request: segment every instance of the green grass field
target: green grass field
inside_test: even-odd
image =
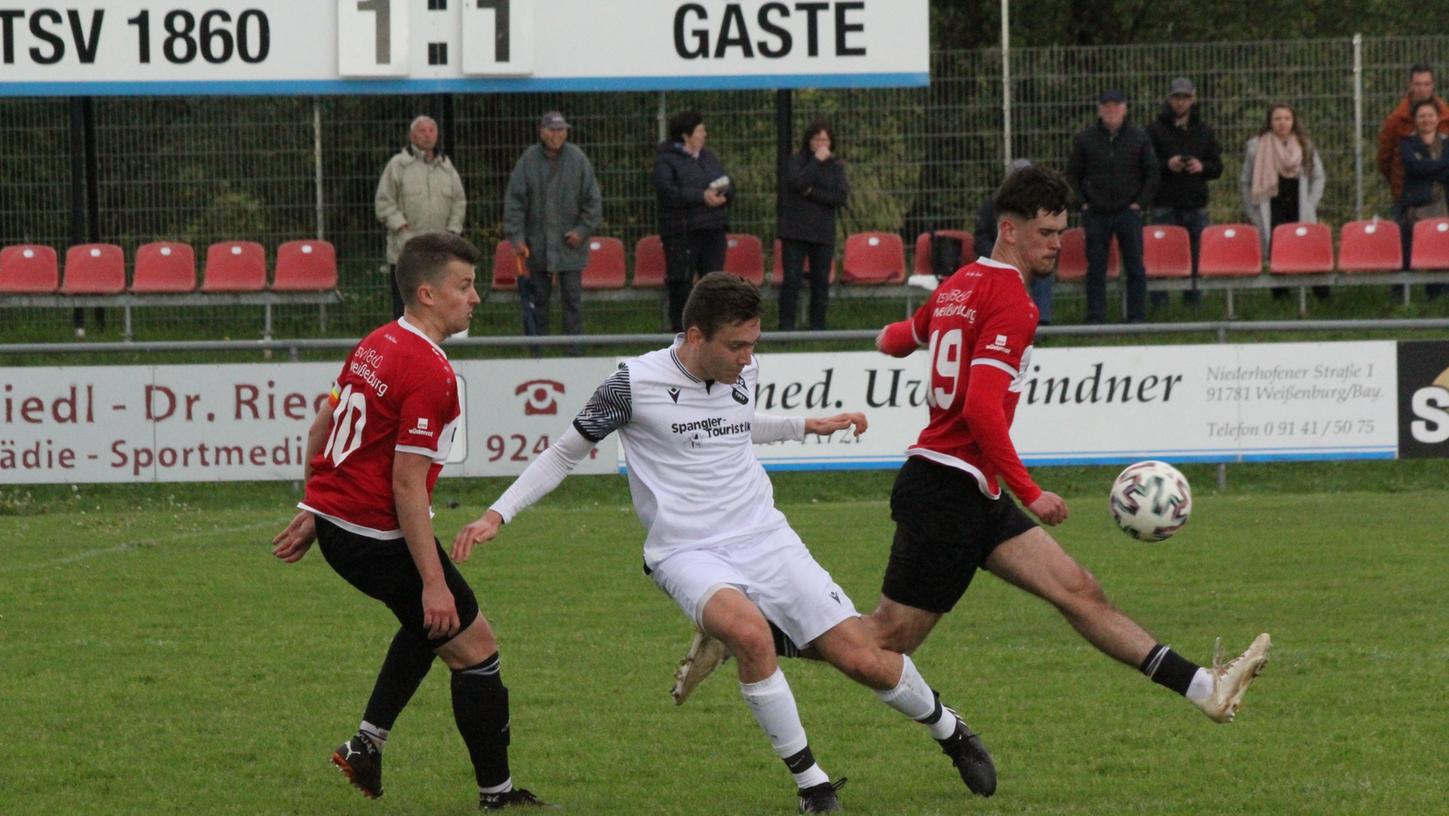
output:
[[[1215,726],[1184,701],[1091,650],[1049,607],[984,575],[916,656],[924,676],[982,733],[1001,770],[997,796],[972,799],[927,734],[821,664],[785,664],[818,759],[831,775],[850,777],[842,802],[854,814],[1442,813],[1449,760],[1443,685],[1449,666],[1444,532],[1449,496],[1441,463],[1234,468],[1227,492],[1217,492],[1207,469],[1188,470],[1197,488],[1195,515],[1180,537],[1157,546],[1135,543],[1111,527],[1104,499],[1110,472],[1045,472],[1043,482],[1064,490],[1075,512],[1057,537],[1099,576],[1116,602],[1189,657],[1205,662],[1218,635],[1234,653],[1264,629],[1276,639],[1272,660],[1233,726]],[[393,627],[385,610],[346,587],[315,551],[295,567],[273,561],[266,542],[291,514],[288,484],[0,489],[0,712],[0,814],[465,814],[475,810],[471,771],[451,719],[445,669],[435,668],[387,743],[386,797],[366,802],[326,762],[329,750],[354,729]],[[666,690],[691,626],[640,571],[641,529],[628,506],[622,478],[575,478],[463,566],[499,634],[513,706],[515,780],[578,814],[785,814],[794,810],[791,782],[743,705],[731,676],[712,677],[684,707],[673,707]],[[884,499],[889,473],[777,478],[782,507],[817,555],[865,611],[875,603],[890,530]],[[498,480],[440,483],[438,529],[447,538],[503,486]]]

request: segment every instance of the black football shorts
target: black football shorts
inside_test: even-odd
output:
[[[430,638],[423,623],[421,596],[423,584],[404,539],[379,540],[344,530],[322,517],[316,517],[317,540],[327,563],[343,578],[358,590],[388,606],[402,626],[413,629],[435,649],[447,643],[452,637]],[[477,600],[469,585],[435,539],[435,544],[447,585],[453,596],[460,623],[459,632],[467,628],[479,614]]]
[[[897,603],[941,614],[949,612],[964,594],[977,570],[998,544],[1038,526],[1005,491],[995,500],[982,493],[973,474],[912,455],[900,469],[891,494],[891,509],[896,528],[881,593]]]

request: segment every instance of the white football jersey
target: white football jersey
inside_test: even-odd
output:
[[[758,367],[754,360],[742,372],[738,382],[729,384],[698,379],[677,358],[678,339],[673,346],[625,361],[598,389],[574,421],[576,431],[596,443],[615,430],[620,433],[635,511],[647,531],[643,559],[650,568],[678,550],[722,547],[735,539],[755,537],[787,525],[786,517],[774,506],[772,485],[754,453],[751,432]]]

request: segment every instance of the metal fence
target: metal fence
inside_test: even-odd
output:
[[[321,236],[337,244],[344,304],[333,309],[329,332],[357,335],[388,314],[382,232],[373,215],[373,194],[383,165],[404,142],[408,121],[421,112],[438,118],[470,198],[466,235],[487,248],[500,238],[501,194],[517,156],[536,139],[536,119],[543,110],[561,109],[574,125],[571,138],[592,156],[606,198],[602,234],[620,237],[627,247],[656,228],[654,196],[649,180],[662,115],[693,107],[704,113],[714,148],[739,187],[731,228],[773,241],[776,193],[776,94],[772,91],[297,98],[0,99],[0,245],[34,241],[62,248],[83,239],[119,243],[129,256],[147,240],[182,240],[199,247],[226,239],[257,240],[272,250],[286,239]],[[1245,141],[1261,127],[1269,102],[1286,101],[1296,107],[1327,166],[1329,181],[1319,218],[1333,224],[1390,210],[1389,192],[1373,164],[1378,127],[1407,88],[1409,65],[1422,61],[1449,69],[1449,36],[1017,49],[1010,51],[1012,154],[1064,167],[1073,134],[1094,121],[1096,94],[1109,86],[1124,89],[1138,124],[1157,114],[1172,76],[1193,78],[1205,119],[1217,129],[1225,160],[1224,178],[1212,185],[1211,216],[1216,222],[1242,220],[1237,183]],[[969,227],[978,204],[996,186],[1006,155],[1000,51],[987,49],[932,53],[932,84],[926,88],[794,92],[795,133],[818,114],[833,121],[854,191],[841,219],[842,233],[867,229],[898,231],[909,243],[926,228]],[[262,318],[243,309],[154,309],[138,313],[138,337],[257,337]],[[0,309],[0,341],[39,341],[69,336],[70,317],[53,311]],[[658,314],[635,305],[593,304],[587,330],[649,331],[658,328]],[[476,331],[492,334],[517,333],[516,307],[491,303]],[[315,308],[298,307],[281,318],[280,332],[298,336],[319,334]],[[89,138],[95,166],[72,165],[71,144]],[[850,328],[852,304],[842,301],[831,325]],[[83,202],[87,172],[94,174],[95,201]]]

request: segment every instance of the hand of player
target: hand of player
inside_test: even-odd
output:
[[[431,584],[425,584],[422,594],[423,624],[428,631],[429,638],[451,637],[457,633],[460,623],[453,596],[447,585],[441,581]]]
[[[568,247],[573,248],[580,246],[583,241],[583,237],[576,232],[571,230],[564,235],[564,240]]]
[[[297,513],[287,527],[273,539],[273,555],[287,563],[294,563],[303,558],[316,538],[314,517],[312,513],[304,510]]]
[[[1043,523],[1049,526],[1055,526],[1065,521],[1069,513],[1066,503],[1059,495],[1048,491],[1043,491],[1041,495],[1026,508]]]
[[[485,542],[495,538],[503,523],[502,515],[490,509],[476,520],[463,527],[454,538],[451,555],[454,561],[462,562],[467,560],[475,544]]]
[[[825,436],[842,429],[854,427],[854,436],[859,437],[867,430],[868,424],[865,414],[858,412],[850,412],[824,418],[806,418],[804,427],[805,432]]]

